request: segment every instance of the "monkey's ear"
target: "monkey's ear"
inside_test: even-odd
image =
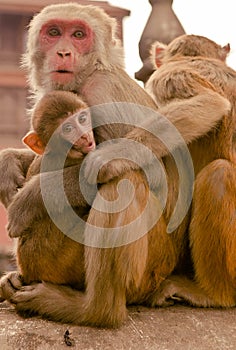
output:
[[[165,51],[167,47],[168,46],[160,42],[157,41],[153,43],[151,49],[151,57],[155,67],[160,67],[162,65],[162,61],[164,54]]]
[[[221,60],[225,61],[227,57],[227,56],[230,52],[230,45],[228,42],[228,44],[222,47],[221,48]]]
[[[42,142],[37,133],[33,131],[29,131],[22,139],[23,143],[33,150],[36,154],[42,155],[44,153],[45,147]]]

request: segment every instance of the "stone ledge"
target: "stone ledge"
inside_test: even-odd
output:
[[[1,350],[62,350],[68,347],[64,341],[64,335],[67,329],[70,333],[70,336],[74,343],[73,349],[93,350],[194,350],[219,350],[236,349],[236,309],[223,310],[211,309],[198,309],[179,305],[160,309],[150,309],[142,307],[133,307],[129,309],[129,317],[127,323],[119,329],[115,330],[100,329],[56,323],[38,318],[32,318],[24,319],[17,315],[15,310],[5,302],[0,304],[0,346]]]

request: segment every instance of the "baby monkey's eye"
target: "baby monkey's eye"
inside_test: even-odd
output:
[[[72,132],[74,128],[72,124],[68,123],[66,123],[62,125],[62,130],[63,134],[68,134]]]
[[[81,113],[78,117],[78,121],[81,125],[82,124],[86,123],[88,117],[86,113],[85,112]]]

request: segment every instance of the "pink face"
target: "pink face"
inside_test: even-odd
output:
[[[47,62],[52,81],[63,85],[69,83],[73,80],[75,72],[75,67],[79,67],[80,61],[80,57],[91,51],[93,46],[94,34],[88,24],[80,20],[70,20],[53,19],[42,26],[40,33],[40,46],[41,50],[45,55],[47,59]]]
[[[58,130],[62,138],[66,140],[73,145],[69,153],[70,157],[75,158],[79,157],[86,154],[95,149],[96,146],[92,128],[91,116],[88,109],[78,111],[78,112],[66,118],[60,126]]]

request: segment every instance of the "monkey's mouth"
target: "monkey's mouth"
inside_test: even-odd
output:
[[[72,148],[73,150],[81,152],[85,154],[86,154],[94,149],[95,149],[95,144],[92,140],[91,142],[88,142],[81,145],[82,144],[78,145],[74,144]]]
[[[57,83],[64,84],[68,83],[73,79],[74,75],[73,71],[71,71],[63,69],[57,69],[59,70],[52,71],[51,74],[52,80]]]
[[[53,72],[59,73],[63,73],[64,74],[66,73],[69,74],[67,73],[72,74],[74,73],[71,71],[60,69],[61,70],[57,70]]]
[[[91,142],[84,144],[79,146],[79,145],[74,144],[71,148],[69,152],[70,157],[73,158],[80,158],[81,156],[85,156],[87,154],[91,151],[95,149],[96,145],[95,146],[95,142]]]

